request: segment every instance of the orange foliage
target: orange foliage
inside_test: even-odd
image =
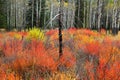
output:
[[[101,29],[100,32],[101,34],[105,35],[106,34],[106,30],[105,29]]]
[[[103,40],[103,43],[105,43],[109,45],[110,44],[113,42],[112,38],[111,38],[107,36],[107,38],[106,36]]]
[[[52,35],[58,33],[58,30],[52,30],[54,29],[47,31],[46,34],[47,36],[51,36]]]
[[[7,57],[8,56],[19,54],[22,53],[22,48],[23,50],[22,46],[23,48],[23,42],[21,40],[17,40],[11,39],[12,40],[7,40],[2,47],[3,51]]]
[[[75,65],[76,61],[75,55],[67,49],[64,49],[63,55],[61,57],[59,63],[60,65],[64,65],[69,68],[74,66],[72,65]]]
[[[24,37],[25,37],[29,34],[26,32],[19,32],[17,33]]]
[[[81,29],[79,30],[78,28],[77,33],[78,34],[79,34],[91,36],[99,36],[101,34],[97,34],[99,33],[93,31],[89,29]]]
[[[90,80],[94,80],[95,76],[97,75],[98,80],[104,80],[102,79],[109,80],[119,80],[120,70],[120,57],[119,59],[120,53],[120,42],[119,40],[115,40],[110,36],[105,35],[104,30],[102,33],[98,33],[90,30],[88,29],[79,29],[71,28],[67,30],[63,30],[63,54],[59,60],[59,54],[58,49],[59,51],[58,41],[57,41],[59,38],[58,34],[58,30],[50,30],[46,32],[46,36],[49,37],[49,41],[47,45],[44,45],[44,42],[37,40],[31,40],[31,41],[15,39],[11,38],[16,34],[18,34],[26,38],[27,32],[10,32],[6,34],[10,37],[10,38],[4,41],[0,41],[0,48],[6,56],[4,57],[6,61],[5,64],[0,57],[1,62],[0,64],[4,63],[4,67],[6,70],[10,68],[10,69],[14,69],[12,73],[6,74],[6,72],[5,71],[1,71],[0,74],[0,79],[4,79],[13,80],[17,77],[15,77],[13,72],[16,71],[16,70],[23,71],[27,68],[31,66],[35,66],[42,70],[42,72],[49,71],[56,71],[60,64],[61,65],[65,66],[67,68],[73,68],[76,63],[76,57],[75,55],[80,52],[80,51],[84,53],[84,54],[81,55],[90,56],[97,58],[98,62],[97,66],[94,62],[95,59],[91,60],[91,61],[86,58],[85,61],[85,65],[83,62],[83,65],[86,70],[86,74],[89,76]],[[66,46],[68,41],[69,43],[70,43],[75,42],[69,46]],[[74,47],[75,50],[71,50],[71,48],[70,46]],[[0,38],[2,38],[3,35],[0,34]],[[96,71],[94,71],[94,68],[96,68]],[[19,77],[21,76],[16,76]]]
[[[90,54],[94,55],[98,55],[100,46],[101,45],[97,42],[90,42],[92,43],[88,43],[86,46],[85,51]]]
[[[99,79],[100,80],[104,79],[107,80],[114,80],[112,79],[117,80],[119,80],[120,70],[120,63],[118,62],[114,62],[114,64],[112,65],[108,65],[102,68],[101,69],[98,65],[97,71]]]
[[[76,33],[77,29],[73,27],[74,28],[69,28],[68,31],[71,35],[72,34]]]
[[[0,51],[2,48],[2,44],[3,44],[1,40],[0,41]]]
[[[20,76],[16,75],[14,72],[8,73],[4,72],[0,72],[0,80],[22,80]]]
[[[17,32],[9,32],[6,34],[10,37],[14,37],[16,33]]]
[[[50,57],[46,50],[45,49],[45,48],[42,42],[36,41],[32,41],[30,46],[31,50],[30,48],[30,53],[29,53],[35,60],[35,65],[46,68],[52,70],[56,69],[56,64],[52,57]]]
[[[3,34],[0,33],[0,39],[3,38]]]

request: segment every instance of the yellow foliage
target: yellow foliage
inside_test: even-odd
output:
[[[43,30],[42,30],[38,28],[32,28],[28,33],[27,39],[31,39],[40,40],[44,41],[45,40],[45,36]]]
[[[15,34],[15,36],[13,36],[17,39],[21,39],[23,37],[19,34]]]
[[[52,78],[51,76],[49,80],[76,80],[75,77],[75,72],[73,71],[69,71],[65,72],[56,72],[56,73],[52,75]]]

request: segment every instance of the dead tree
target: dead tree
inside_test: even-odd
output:
[[[60,4],[59,15],[59,57],[61,57],[63,53],[62,46],[62,21],[63,9],[63,0],[60,0]]]

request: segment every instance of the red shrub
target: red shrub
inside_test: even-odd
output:
[[[2,45],[3,45],[2,41],[0,39],[0,51],[2,49]]]
[[[98,42],[92,42],[87,44],[86,45],[85,52],[86,52],[93,55],[98,55],[100,47],[100,43]]]
[[[111,65],[108,65],[102,68],[99,66],[98,65],[97,71],[99,80],[105,79],[106,80],[114,80],[112,79],[117,80],[119,80],[120,70],[120,63],[119,62],[115,62]]]
[[[50,57],[50,56],[45,49],[45,48],[42,42],[36,41],[32,41],[30,45],[30,49],[29,53],[33,58],[35,61],[35,65],[45,68],[47,68],[49,70],[56,70],[56,64],[52,57]]]
[[[10,37],[15,37],[13,36],[17,33],[15,32],[9,32],[6,34]]]
[[[106,34],[106,30],[105,29],[101,29],[100,32],[100,33],[105,35]]]
[[[28,35],[28,33],[26,32],[19,32],[17,33],[24,37]]]
[[[11,39],[12,40],[8,39],[10,40],[6,40],[4,44],[2,45],[2,49],[4,53],[6,56],[10,56],[15,54],[16,55],[22,53],[23,47],[23,42],[21,40],[17,40]]]
[[[89,29],[82,29],[78,30],[79,34],[91,36],[98,36],[98,33],[95,32]]]
[[[68,31],[70,34],[74,34],[77,30],[76,28],[72,27],[73,28],[69,28]]]
[[[58,30],[52,30],[54,29],[47,31],[46,34],[48,36],[50,36],[56,33],[58,33]]]
[[[75,56],[72,52],[71,53],[69,49],[64,49],[63,55],[61,57],[59,61],[59,64],[63,65],[69,68],[74,66],[76,62],[76,60]]]
[[[3,38],[3,34],[0,33],[0,39],[2,39]]]
[[[107,45],[112,44],[113,40],[109,37],[105,37],[103,40],[104,45],[105,44],[109,44]]]

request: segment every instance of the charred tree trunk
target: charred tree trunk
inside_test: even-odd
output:
[[[60,4],[59,15],[59,57],[61,57],[63,53],[62,46],[62,21],[63,9],[63,0],[60,0]]]

